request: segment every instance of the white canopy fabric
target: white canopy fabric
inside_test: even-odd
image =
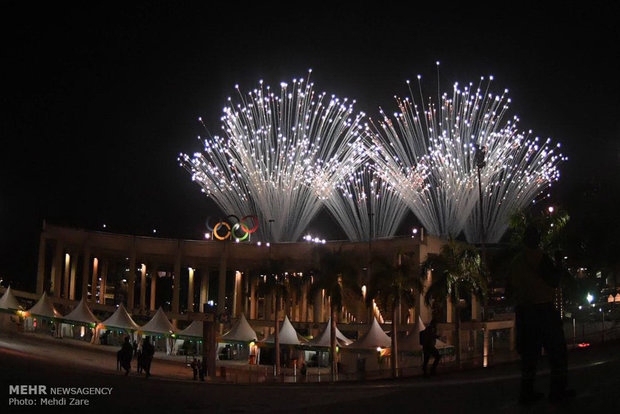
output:
[[[412,352],[419,351],[423,348],[420,343],[419,336],[420,332],[426,329],[426,327],[418,315],[418,319],[414,325],[413,329],[409,333],[408,335],[403,338],[399,341],[399,350]],[[435,348],[447,348],[451,346],[449,345],[438,339],[437,339],[435,343]]]
[[[222,341],[228,341],[249,342],[256,341],[257,337],[256,333],[252,328],[248,322],[244,314],[242,313],[239,319],[236,323],[231,329],[231,330],[222,336]]]
[[[98,323],[99,321],[94,315],[91,311],[83,298],[82,298],[78,304],[70,313],[61,318],[65,321],[72,322],[84,323],[89,324]]]
[[[309,345],[320,347],[331,347],[330,337],[331,339],[331,317],[324,331],[319,335],[315,338],[310,341]],[[336,337],[338,346],[344,346],[349,345],[354,341],[352,341],[342,334],[340,330],[336,327]]]
[[[298,334],[292,325],[287,316],[286,316],[280,329],[280,345],[299,345],[303,342],[306,342],[306,340]],[[267,337],[263,342],[266,343],[274,343],[275,341],[273,333]]]
[[[193,337],[198,338],[203,338],[203,322],[198,320],[194,320],[188,327],[179,332],[179,336]]]
[[[11,287],[9,286],[0,300],[0,309],[13,310],[17,310],[22,308],[12,292]]]
[[[131,330],[138,330],[139,326],[136,324],[128,313],[123,304],[121,304],[113,314],[107,319],[100,323],[107,328],[113,328]]]
[[[377,347],[386,348],[391,346],[391,340],[389,336],[383,331],[375,317],[370,328],[367,333],[360,338],[356,341],[348,346],[348,348],[355,349],[371,349],[375,350]]]
[[[162,334],[172,334],[176,332],[176,330],[169,320],[161,307],[157,311],[153,316],[149,322],[139,328],[140,331],[151,333]]]
[[[59,318],[62,316],[54,307],[52,302],[49,298],[45,292],[44,292],[38,302],[30,309],[28,311],[29,314],[35,316],[51,318]]]

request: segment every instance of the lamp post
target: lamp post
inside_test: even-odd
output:
[[[474,162],[477,168],[478,186],[480,210],[480,241],[482,253],[482,261],[485,266],[486,264],[485,231],[483,209],[483,198],[481,176],[481,171],[486,165],[487,147],[475,144],[474,147],[475,150],[474,155]],[[486,303],[482,303],[482,321],[486,320],[486,311],[485,313]],[[478,316],[472,315],[472,318]]]

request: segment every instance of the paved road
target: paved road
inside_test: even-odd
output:
[[[33,384],[51,387],[113,387],[112,395],[88,397],[89,407],[63,407],[63,411],[98,412],[133,412],[147,410],[154,412],[168,412],[172,411],[212,413],[227,412],[235,413],[294,412],[320,413],[447,412],[587,412],[616,410],[620,403],[620,345],[615,343],[570,354],[570,383],[579,391],[579,398],[564,406],[554,406],[544,402],[525,410],[516,404],[518,380],[518,367],[513,364],[455,373],[443,373],[429,380],[419,378],[346,384],[290,384],[244,385],[212,384],[155,377],[147,379],[136,376],[125,377],[110,369],[92,366],[72,358],[71,348],[64,354],[57,349],[47,353],[44,348],[18,337],[0,336],[0,375],[3,383],[0,397],[2,406],[10,412],[55,412],[52,407],[9,407],[9,385]],[[538,385],[542,391],[546,387],[548,377],[543,373]]]

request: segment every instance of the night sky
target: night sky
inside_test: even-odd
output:
[[[449,89],[455,80],[465,84],[493,73],[496,92],[508,87],[512,101],[510,115],[519,114],[522,128],[561,141],[569,162],[562,167],[563,178],[553,189],[553,201],[567,208],[582,232],[616,229],[619,187],[620,125],[619,85],[620,61],[617,7],[545,9],[513,3],[497,3],[497,10],[451,9],[444,3],[434,9],[379,8],[379,2],[370,6],[319,8],[318,3],[300,3],[301,8],[277,7],[261,3],[253,9],[236,2],[228,8],[195,5],[141,6],[106,2],[87,6],[57,7],[16,2],[0,5],[2,40],[2,87],[0,189],[0,276],[31,289],[35,280],[38,242],[42,221],[88,229],[100,229],[105,222],[109,231],[149,235],[155,227],[160,236],[198,238],[204,233],[204,219],[216,209],[175,160],[179,152],[193,153],[202,147],[195,137],[203,132],[196,119],[201,115],[212,133],[219,133],[221,110],[237,82],[244,91],[254,87],[260,78],[274,86],[313,71],[312,78],[318,90],[358,100],[356,108],[376,117],[378,105],[390,113],[395,109],[393,94],[407,95],[405,80],[422,73],[428,91],[436,90],[435,60],[441,61],[441,89]],[[329,220],[319,220],[325,234],[338,236]]]

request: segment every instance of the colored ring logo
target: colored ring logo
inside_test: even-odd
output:
[[[212,217],[208,217],[205,223],[208,230],[212,232],[215,238],[222,241],[230,238],[234,238],[239,241],[244,241],[253,233],[258,230],[259,223],[257,215],[249,215],[245,216],[240,220],[236,215],[232,214],[223,219],[221,218],[212,219]]]

